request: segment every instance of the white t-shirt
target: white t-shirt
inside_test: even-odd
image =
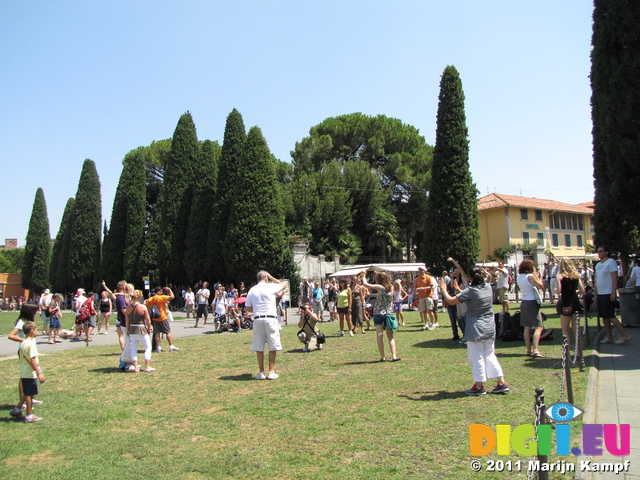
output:
[[[518,275],[517,279],[517,283],[519,288],[521,292],[521,300],[537,300],[533,292],[534,285],[530,282],[528,277],[533,274],[523,273]]]
[[[246,298],[245,306],[253,309],[253,316],[271,316],[276,317],[277,315],[276,299],[275,294],[285,289],[287,287],[283,284],[272,283],[260,282],[250,289]]]
[[[198,304],[207,304],[208,297],[210,296],[210,292],[209,289],[200,289],[198,292]]]
[[[613,291],[613,279],[611,274],[618,272],[617,262],[613,259],[609,258],[607,260],[598,262],[595,267],[596,275],[596,289],[598,295],[610,295]]]
[[[497,280],[497,287],[498,289],[503,288],[507,288],[508,290],[508,270],[505,268],[501,269],[495,269],[498,273]]]
[[[193,305],[194,303],[195,298],[195,294],[192,292],[186,292],[184,295],[185,303],[189,305]]]
[[[226,314],[226,308],[224,308],[228,305],[226,297],[220,298],[216,296],[216,297],[212,303],[212,306],[215,314],[222,315]]]
[[[635,280],[635,285],[636,287],[640,287],[640,266],[634,266],[632,270],[630,278],[630,280]]]

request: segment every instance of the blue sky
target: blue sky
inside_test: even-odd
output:
[[[162,0],[22,1],[0,0],[0,76],[1,80],[0,145],[1,178],[0,241],[15,237],[23,246],[36,189],[44,188],[52,237],[56,235],[66,201],[75,194],[84,158],[95,160],[102,185],[103,220],[109,221],[123,156],[132,149],[171,136],[182,112],[192,112],[199,139],[222,140],[226,116],[235,107],[242,113],[247,128],[258,124],[277,158],[288,161],[297,141],[308,135],[309,129],[328,117],[357,112],[394,117],[418,128],[429,144],[434,144],[440,76],[447,65],[454,65],[460,73],[465,94],[472,175],[481,193],[496,192],[576,203],[593,200],[592,151],[589,80],[592,22],[592,2],[581,0],[518,2],[510,0],[344,0],[340,1],[260,0]]]

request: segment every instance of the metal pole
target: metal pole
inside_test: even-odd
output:
[[[576,323],[576,336],[575,334],[576,342],[576,349],[577,361],[579,368],[580,372],[584,372],[586,369],[583,352],[582,341],[582,337],[580,325],[580,320],[581,316],[579,312],[577,312],[573,315],[575,315]]]
[[[572,404],[574,403],[573,396],[572,384],[571,375],[570,354],[568,346],[568,340],[564,334],[562,343],[563,347],[563,363],[565,379],[568,399],[568,402]]]
[[[545,399],[544,394],[544,388],[539,387],[535,389],[535,400],[534,404],[536,411],[536,426],[546,424],[546,418],[544,414],[546,407],[544,403]],[[548,480],[548,471],[537,471],[539,480]],[[548,462],[547,456],[538,454],[537,457],[540,464],[547,464]],[[536,429],[536,437],[537,435],[537,427]]]

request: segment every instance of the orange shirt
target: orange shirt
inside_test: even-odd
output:
[[[160,318],[154,319],[153,318],[150,320],[157,321],[162,321],[167,319],[166,306],[170,298],[169,296],[165,295],[155,295],[144,301],[145,305],[150,308],[154,303],[156,305],[160,313]]]
[[[425,298],[430,297],[432,293],[432,289],[433,281],[431,276],[425,273],[424,275],[416,277],[414,284],[418,298]],[[426,289],[418,290],[416,289],[421,288],[427,287]]]

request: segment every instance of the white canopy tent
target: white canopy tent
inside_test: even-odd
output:
[[[356,265],[347,267],[328,276],[331,277],[345,277],[354,276],[366,269],[368,271],[383,270],[395,273],[417,273],[419,268],[426,268],[424,263],[388,263],[384,264],[378,264]]]

